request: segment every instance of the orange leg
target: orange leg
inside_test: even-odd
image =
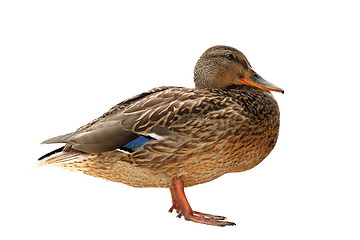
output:
[[[170,188],[171,195],[172,197],[172,201],[173,205],[169,210],[170,213],[175,209],[178,214],[177,218],[183,216],[186,220],[204,224],[212,225],[217,226],[228,226],[235,225],[235,223],[224,221],[226,218],[222,216],[218,216],[199,212],[192,210],[184,192],[184,188],[183,181],[179,178],[175,178],[177,179],[173,179],[173,188]]]

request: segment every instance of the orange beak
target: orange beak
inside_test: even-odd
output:
[[[245,77],[240,79],[240,83],[245,85],[258,88],[264,90],[270,91],[274,91],[284,93],[284,92],[285,91],[278,87],[263,79],[262,77],[252,70],[251,70],[250,74],[249,74]]]

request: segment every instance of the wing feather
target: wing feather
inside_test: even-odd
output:
[[[80,128],[76,132],[67,134],[44,141],[44,143],[63,142],[68,144],[65,149],[73,149],[91,153],[96,153],[114,150],[123,146],[136,138],[140,135],[156,134],[160,136],[178,137],[182,134],[187,133],[184,123],[195,118],[204,118],[207,113],[221,109],[228,106],[223,96],[213,91],[172,87],[163,87],[154,89],[131,98],[116,105],[100,117]]]

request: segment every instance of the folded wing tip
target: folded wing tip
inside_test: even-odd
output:
[[[72,137],[76,134],[78,133],[75,132],[71,132],[73,133],[70,133],[54,137],[47,139],[40,143],[43,144],[60,143],[68,143]]]

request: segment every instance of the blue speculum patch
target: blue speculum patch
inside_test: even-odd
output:
[[[133,152],[145,144],[145,143],[155,139],[149,136],[145,136],[141,135],[139,137],[133,140],[121,147],[121,149],[129,152]]]

